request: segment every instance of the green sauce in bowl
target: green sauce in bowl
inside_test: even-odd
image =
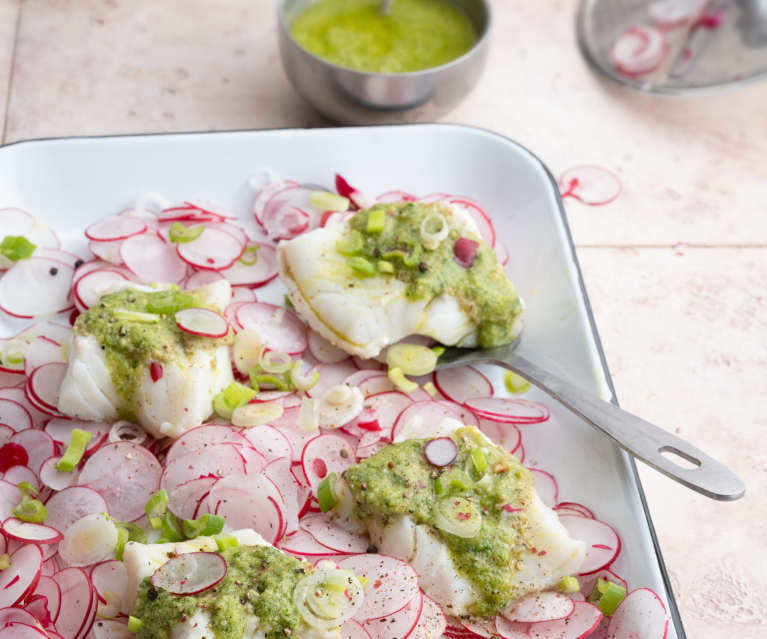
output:
[[[318,0],[296,17],[290,29],[292,36],[299,45],[311,53],[334,64],[359,71],[390,73],[402,73],[422,70],[442,65],[461,56],[471,49],[478,39],[477,30],[467,14],[448,0],[394,0],[390,12],[386,15],[379,14],[380,0]]]

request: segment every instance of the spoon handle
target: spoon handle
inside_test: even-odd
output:
[[[543,369],[509,349],[503,353],[501,358],[490,356],[483,358],[481,352],[473,351],[471,359],[499,365],[520,375],[558,401],[592,426],[608,436],[630,454],[687,487],[711,498],[726,501],[735,500],[743,496],[745,487],[741,479],[725,466],[686,441],[606,401]],[[695,466],[689,469],[674,462],[674,457],[681,458]],[[459,364],[461,358],[457,358],[449,364]]]

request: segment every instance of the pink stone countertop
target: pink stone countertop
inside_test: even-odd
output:
[[[623,406],[680,433],[738,470],[749,486],[746,498],[723,505],[700,497],[642,467],[641,475],[690,639],[763,639],[767,634],[767,448],[765,444],[767,383],[767,82],[692,98],[663,98],[641,95],[604,83],[589,70],[577,52],[574,33],[575,3],[565,0],[495,0],[496,23],[488,69],[472,96],[444,120],[490,128],[516,139],[542,157],[555,173],[582,162],[609,167],[621,176],[626,191],[610,206],[590,208],[568,199],[567,211],[611,370]],[[38,137],[118,133],[319,126],[327,123],[299,100],[286,81],[277,58],[274,2],[263,0],[0,0],[0,113],[4,143]]]

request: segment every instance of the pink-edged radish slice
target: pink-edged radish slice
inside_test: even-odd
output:
[[[40,576],[43,558],[42,552],[38,546],[33,544],[25,544],[11,554],[9,567],[0,572],[0,608],[12,606],[21,600],[34,589]]]
[[[479,229],[481,239],[491,247],[495,247],[496,235],[490,217],[479,204],[466,198],[453,198],[448,201],[453,206],[460,208],[470,214]]]
[[[410,202],[419,200],[416,196],[408,192],[397,190],[392,190],[381,194],[376,197],[376,202]]]
[[[417,575],[410,565],[403,561],[383,555],[375,554],[359,554],[341,560],[337,563],[341,568],[350,570],[358,577],[364,577],[367,581],[364,592],[364,603],[354,618],[363,622],[370,619],[378,619],[399,612],[420,594]]]
[[[49,639],[49,635],[44,630],[38,626],[16,622],[10,622],[7,626],[2,629],[2,633],[3,639]]]
[[[183,331],[193,335],[211,338],[220,338],[226,336],[229,330],[229,326],[225,318],[219,314],[211,310],[203,308],[186,308],[175,313],[175,317],[176,325]]]
[[[34,370],[31,375],[28,382],[30,390],[36,400],[49,410],[56,412],[59,398],[59,391],[67,369],[67,365],[60,362],[52,362],[43,365]]]
[[[439,437],[428,442],[424,448],[424,455],[428,462],[434,466],[439,467],[443,467],[452,463],[457,456],[458,450],[454,441],[448,437]]]
[[[512,622],[501,615],[497,615],[494,621],[495,625],[495,632],[503,639],[528,639],[528,630],[532,625],[528,623]]]
[[[56,622],[56,629],[60,635],[66,639],[84,639],[93,624],[97,606],[97,595],[87,574],[81,568],[71,567],[62,570],[54,574],[53,578],[58,584],[62,593],[60,613]]]
[[[665,604],[655,592],[646,588],[640,588],[629,593],[614,613],[609,625],[607,635],[608,639],[665,639],[668,631],[669,618]]]
[[[391,382],[386,373],[375,371],[368,371],[373,374],[359,384],[359,388],[366,397],[384,392],[388,392],[396,390],[396,386]],[[412,398],[412,392],[407,395]]]
[[[28,522],[12,517],[2,522],[2,531],[8,538],[27,543],[36,544],[47,544],[56,543],[62,539],[62,534],[57,529],[45,525]]]
[[[19,607],[7,607],[0,609],[0,630],[12,623],[19,623],[31,625],[36,625],[39,623],[37,617],[25,610]],[[34,593],[30,595],[30,597],[30,598],[36,594]]]
[[[321,335],[310,328],[307,332],[308,348],[312,355],[316,359],[321,363],[328,364],[334,364],[344,360],[349,356],[346,352],[332,344]]]
[[[496,254],[496,258],[499,264],[504,267],[508,264],[509,260],[509,254],[508,250],[505,245],[501,242],[497,241],[494,247],[494,250]]]
[[[511,453],[515,452],[521,444],[521,432],[517,426],[513,424],[502,424],[488,420],[479,419],[479,429],[494,442]]]
[[[375,359],[363,359],[357,356],[353,356],[352,360],[357,370],[367,370],[382,371],[384,368],[384,364],[380,362]]]
[[[461,621],[463,629],[476,636],[487,638],[494,637],[495,624],[493,619],[466,619]]]
[[[108,512],[107,504],[102,496],[91,488],[80,486],[74,486],[53,494],[45,504],[48,512],[46,519],[46,524],[62,532],[66,531],[74,523],[86,515]]]
[[[248,446],[248,441],[244,435],[250,431],[240,432],[227,425],[211,424],[205,424],[184,432],[171,446],[167,451],[165,459],[165,466],[181,456],[203,449],[225,443],[229,443],[240,446]]]
[[[341,382],[351,386],[361,386],[366,380],[379,377],[384,377],[387,375],[378,370],[370,369],[363,370],[356,370]],[[310,349],[311,351],[311,344]]]
[[[345,621],[341,628],[341,639],[371,639],[370,635],[364,627],[357,621],[353,619]]]
[[[461,406],[449,401],[442,401],[426,400],[415,402],[404,408],[398,417],[392,430],[392,439],[401,439],[426,438],[433,437],[440,432],[440,424],[446,417],[466,423],[472,423],[463,419]]]
[[[85,452],[87,455],[93,452],[102,444],[104,439],[110,432],[112,426],[102,422],[90,422],[68,419],[51,419],[45,425],[45,432],[57,443],[65,448],[71,439],[72,432],[75,428],[88,431],[92,433],[92,437]]]
[[[474,397],[490,397],[494,395],[494,389],[492,384],[485,376],[472,366],[463,366],[434,371],[433,376],[433,381],[438,390],[450,400],[462,404],[468,399]]]
[[[97,614],[102,618],[109,618],[116,617],[123,608],[123,603],[127,601],[126,587],[128,582],[128,578],[126,565],[122,561],[114,560],[108,560],[94,566],[90,573],[91,581],[100,599]]]
[[[467,400],[464,405],[479,417],[493,421],[520,425],[541,423],[549,419],[550,413],[548,407],[541,403],[530,400],[511,398],[499,398],[493,397],[483,398],[475,397]]]
[[[77,282],[74,287],[74,296],[84,309],[88,309],[95,305],[103,294],[114,284],[121,284],[131,280],[121,271],[110,269],[98,269],[89,272],[82,276]]]
[[[210,284],[225,279],[221,273],[216,271],[197,271],[188,277],[183,287],[188,290],[193,290],[205,285]]]
[[[648,14],[652,22],[661,29],[672,29],[680,26],[692,20],[701,10],[705,4],[705,0],[653,0],[648,7]]]
[[[584,596],[588,597],[596,584],[598,579],[602,579],[606,581],[611,581],[619,585],[628,590],[628,585],[625,579],[609,569],[603,569],[587,575],[579,575],[577,578],[580,585],[580,591]]]
[[[246,247],[242,257],[235,261],[229,268],[219,271],[222,276],[234,286],[240,286],[259,287],[269,283],[277,276],[277,262],[276,249],[270,244],[250,242]]]
[[[368,396],[365,398],[363,411],[367,409],[375,412],[383,436],[390,437],[393,429],[403,411],[415,403],[408,395],[398,391],[391,391]]]
[[[195,519],[199,508],[202,502],[207,496],[212,488],[217,482],[219,478],[213,477],[200,477],[187,481],[169,492],[169,496],[168,509],[180,519]]]
[[[123,261],[128,269],[132,272],[144,283],[178,283],[183,280],[187,272],[186,264],[179,258],[173,245],[165,243],[152,233],[129,238],[122,243],[120,253]]]
[[[597,166],[583,165],[570,168],[559,177],[558,182],[563,197],[572,197],[587,205],[596,206],[608,204],[618,198],[623,188],[620,180],[615,174],[606,169]]]
[[[0,309],[15,317],[29,319],[34,317],[51,315],[65,311],[72,307],[69,294],[74,270],[69,264],[45,258],[33,257],[17,261],[0,279]]]
[[[440,606],[432,599],[426,595],[423,595],[423,606],[421,614],[417,624],[410,635],[410,639],[435,639],[442,636],[447,626],[445,614]]]
[[[335,180],[335,186],[338,194],[349,199],[354,208],[361,209],[372,207],[375,202],[371,197],[363,193],[348,183],[347,179],[336,173]]]
[[[91,241],[89,243],[89,247],[94,256],[110,264],[117,266],[122,266],[124,263],[121,253],[122,241],[108,242],[103,242]]]
[[[237,286],[232,289],[232,302],[241,302],[246,303],[258,301],[257,296],[255,292],[252,288],[247,288],[243,286]]]
[[[303,322],[291,311],[285,308],[262,302],[253,302],[241,306],[237,309],[236,316],[238,324],[244,329],[252,329],[257,331],[261,334],[263,342],[268,349],[294,355],[299,355],[307,349],[306,331]]]
[[[48,458],[42,463],[39,473],[42,484],[54,490],[59,491],[77,484],[79,477],[77,470],[71,472],[59,471],[56,467],[61,458],[57,455]]]
[[[272,180],[260,187],[256,186],[257,178],[251,178],[250,182],[252,187],[256,190],[256,194],[253,204],[253,213],[256,221],[259,225],[263,226],[264,209],[271,198],[277,193],[289,187],[299,184],[292,180]]]
[[[285,435],[279,430],[270,425],[261,425],[245,430],[243,434],[253,447],[263,455],[267,461],[275,460],[283,457],[289,459],[293,459],[293,451],[291,443]]]
[[[358,460],[366,459],[380,451],[391,442],[390,440],[379,432],[367,432],[359,440],[356,451],[356,455]]]
[[[299,515],[300,505],[306,501],[305,493],[307,489],[300,485],[291,470],[291,456],[277,458],[267,464],[263,471],[264,475],[274,484],[282,497],[282,509],[285,522],[285,534],[289,535],[299,529]]]
[[[0,400],[0,423],[6,425],[16,431],[21,431],[32,428],[33,422],[32,417],[29,412],[20,402],[2,397]]]
[[[85,228],[85,235],[89,240],[101,242],[109,242],[127,239],[132,236],[139,235],[147,231],[147,224],[142,220],[136,217],[126,216],[112,216],[98,221]]]
[[[315,559],[331,556],[343,556],[343,553],[332,550],[316,541],[316,539],[309,533],[301,529],[285,537],[278,545],[280,549],[291,554],[299,557]]]
[[[517,601],[509,608],[503,611],[502,616],[511,621],[525,623],[534,623],[567,618],[574,612],[574,602],[567,596],[557,592],[549,591],[527,594]]]
[[[41,486],[36,475],[28,466],[16,465],[8,469],[3,475],[3,480],[17,486],[22,482],[27,482],[39,490]]]
[[[369,540],[365,537],[350,532],[339,527],[324,515],[317,515],[305,516],[300,523],[301,528],[313,536],[317,542],[336,552],[347,554],[354,554],[365,553],[369,545]]]
[[[660,65],[668,50],[668,44],[662,31],[654,27],[642,25],[627,30],[618,37],[613,45],[610,53],[612,61],[617,70],[625,75],[632,76],[644,74],[654,70]]]
[[[23,447],[27,454],[28,460],[26,465],[34,472],[38,472],[42,462],[56,452],[55,444],[51,437],[45,432],[31,429],[25,431],[21,431],[14,434],[9,441]]]
[[[244,474],[246,466],[244,458],[239,454],[237,445],[218,444],[220,445],[212,445],[175,457],[172,462],[166,464],[159,486],[169,492],[188,481],[196,478],[209,476],[218,478],[232,474]]]
[[[109,513],[119,521],[133,521],[143,516],[145,503],[159,487],[162,471],[162,467],[152,453],[145,448],[132,442],[116,442],[102,447],[88,458],[80,474],[80,483],[99,492],[105,500],[109,509]]]
[[[104,619],[100,618],[92,628],[90,636],[94,639],[135,639],[136,634],[128,629],[127,623],[121,620],[115,619]],[[53,636],[49,639],[55,639]]]
[[[609,525],[604,522],[575,515],[561,515],[559,519],[572,538],[586,542],[586,555],[579,574],[586,575],[607,568],[615,559],[621,550],[621,541],[615,530]]]
[[[61,601],[61,590],[58,584],[50,576],[41,575],[37,585],[34,590],[33,595],[40,595],[46,597],[48,611],[54,624],[59,614]],[[2,626],[2,619],[0,619],[0,626]]]
[[[306,393],[309,397],[318,398],[322,396],[327,390],[333,386],[345,383],[357,370],[353,363],[349,359],[345,359],[337,363],[327,364],[320,364],[312,370],[319,372],[320,376],[318,382],[310,389]]]
[[[422,614],[424,595],[419,591],[403,608],[394,613],[389,613],[379,618],[368,619],[365,623],[365,627],[372,639],[390,639],[394,637],[407,639],[412,636]],[[354,618],[360,620],[359,612]]]
[[[530,639],[581,639],[589,636],[599,625],[603,617],[601,610],[591,603],[578,601],[574,603],[573,613],[565,619],[555,620],[531,624],[528,635]]]
[[[533,475],[535,489],[544,504],[551,508],[553,508],[557,502],[559,491],[557,482],[555,478],[551,473],[535,468],[528,468]]]
[[[354,450],[345,439],[337,435],[322,434],[309,441],[303,448],[301,461],[303,470],[312,489],[315,493],[320,482],[332,472],[339,476],[355,463]]]
[[[559,502],[554,508],[560,515],[567,514],[575,514],[592,519],[595,519],[595,515],[590,509],[583,505],[575,502]]]
[[[45,364],[56,362],[65,362],[66,358],[63,353],[60,343],[42,335],[32,340],[24,353],[24,372],[29,377],[35,369]]]
[[[176,250],[179,257],[188,264],[199,269],[221,271],[230,267],[241,257],[246,245],[237,237],[224,230],[207,226],[202,234],[196,239],[190,242],[176,244]]]
[[[63,538],[58,548],[59,556],[68,566],[83,567],[106,560],[113,557],[118,540],[118,532],[114,522],[109,516],[103,513],[97,513],[85,516],[74,523],[64,531]]]

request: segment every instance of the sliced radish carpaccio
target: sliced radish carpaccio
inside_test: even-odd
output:
[[[33,472],[37,473],[45,460],[56,452],[55,443],[47,433],[33,429],[16,432],[10,439],[9,442],[22,446],[27,454],[27,460],[26,464]]]
[[[472,366],[466,366],[439,370],[434,372],[433,376],[435,385],[439,391],[449,399],[458,403],[464,403],[467,399],[475,397],[491,397],[494,393],[493,385],[485,376]]]
[[[594,514],[588,507],[576,502],[559,502],[554,508],[560,515],[565,514],[574,514],[593,519],[596,519]]]
[[[609,566],[614,561],[621,549],[621,540],[613,528],[604,522],[575,515],[561,515],[559,519],[572,538],[583,541],[586,545],[586,555],[580,571],[583,575],[598,571]]]
[[[324,515],[305,516],[301,521],[301,527],[315,538],[320,544],[340,553],[351,554],[365,553],[369,545],[369,541],[366,536],[358,535],[341,528],[331,521]]]
[[[22,482],[27,482],[39,490],[41,486],[38,480],[36,473],[26,466],[17,465],[9,468],[3,475],[3,480],[17,486]],[[28,433],[33,431],[24,431]]]
[[[96,593],[87,575],[82,569],[71,567],[58,572],[52,576],[61,589],[61,609],[56,624],[56,629],[60,635],[66,639],[80,639],[86,636],[92,626],[97,606],[97,598]]]
[[[510,621],[525,623],[531,623],[563,619],[570,616],[574,610],[574,602],[568,597],[560,593],[549,591],[527,594],[512,605],[509,609],[503,611],[503,616]]]
[[[45,408],[55,412],[57,408],[59,396],[59,391],[67,369],[67,365],[60,362],[52,362],[39,367],[33,371],[28,381],[28,385],[34,399]]]
[[[187,269],[186,264],[179,258],[173,245],[165,243],[154,235],[140,235],[128,239],[123,242],[121,248],[121,257],[127,268],[131,270],[140,280],[146,283],[180,283],[186,275]]]
[[[376,202],[409,202],[416,201],[418,198],[411,193],[398,190],[392,190],[381,194],[376,197]]]
[[[169,496],[168,509],[180,519],[195,519],[201,504],[212,488],[217,482],[219,478],[211,477],[200,477],[190,480],[178,486],[169,492]]]
[[[249,445],[244,436],[248,431],[242,433],[227,425],[211,424],[206,424],[187,431],[173,443],[166,453],[165,462],[166,467],[177,458],[193,452],[219,444],[228,443],[240,446]]]
[[[319,364],[312,372],[316,371],[319,372],[319,379],[315,385],[306,392],[309,397],[320,398],[329,388],[346,382],[358,370],[348,358],[339,362],[330,364]],[[355,384],[348,384],[352,386]]]
[[[110,618],[118,615],[127,601],[127,567],[122,561],[114,560],[109,560],[98,564],[93,568],[90,575],[92,583],[100,599],[98,607],[98,613],[101,618]]]
[[[435,436],[439,431],[441,422],[446,418],[451,418],[463,422],[461,407],[453,402],[427,400],[413,403],[403,409],[397,418],[392,431],[392,439],[406,433],[409,438],[426,438]]]
[[[61,590],[57,583],[49,576],[41,575],[32,595],[40,595],[45,597],[49,614],[52,621],[55,622],[59,614],[61,601]],[[3,624],[0,619],[0,626]]]
[[[0,398],[0,423],[8,426],[16,431],[20,431],[31,428],[33,423],[30,413],[20,402],[10,399],[4,398]]]
[[[410,638],[420,619],[423,609],[424,595],[419,591],[403,608],[394,613],[389,613],[379,618],[371,618],[365,623],[365,627],[372,639],[390,639],[394,637]],[[359,612],[354,618],[360,619]]]
[[[668,44],[662,31],[650,26],[638,26],[627,30],[618,37],[611,50],[611,57],[616,69],[625,75],[633,76],[647,73],[655,69],[660,65],[668,50]]]
[[[193,335],[211,338],[220,338],[225,336],[229,330],[229,326],[225,318],[219,314],[209,309],[201,308],[188,308],[176,312],[175,317],[176,325],[183,331]]]
[[[431,639],[441,637],[447,626],[445,614],[440,606],[432,599],[426,595],[423,595],[423,602],[422,611],[417,624],[410,635],[410,639]]]
[[[299,184],[292,180],[272,180],[267,183],[258,189],[253,204],[253,213],[257,223],[263,227],[264,209],[271,198],[277,193],[289,187]],[[255,181],[252,178],[251,184]]]
[[[233,263],[229,268],[220,271],[221,275],[234,286],[240,286],[259,287],[269,283],[277,276],[277,263],[276,248],[267,244],[250,242],[246,247],[244,255]]]
[[[521,432],[517,426],[513,424],[504,424],[484,419],[480,419],[478,428],[494,442],[503,448],[513,453],[518,449],[522,442]]]
[[[29,377],[35,369],[45,364],[56,362],[66,362],[60,343],[43,335],[40,335],[32,340],[24,353],[24,372]]]
[[[85,231],[85,235],[88,239],[93,241],[108,242],[122,240],[144,233],[148,228],[146,222],[136,217],[119,215],[102,219],[86,227]]]
[[[532,625],[528,623],[510,621],[501,615],[497,615],[494,621],[496,633],[503,639],[528,639],[528,630]]]
[[[327,434],[322,434],[309,441],[303,449],[301,461],[304,472],[315,494],[320,482],[332,472],[339,476],[355,463],[354,451],[347,441],[340,436]]]
[[[245,430],[244,436],[256,450],[260,452],[268,461],[284,458],[293,459],[293,447],[287,437],[279,430],[270,425],[261,425]]]
[[[370,208],[376,202],[371,197],[363,193],[348,183],[347,179],[336,173],[335,180],[335,186],[338,194],[348,198],[353,206],[353,208],[360,209]]]
[[[227,575],[227,564],[224,558],[218,553],[206,552],[195,552],[182,554],[172,558],[155,571],[151,578],[151,582],[153,586],[177,595],[190,595],[202,592],[216,585]]]
[[[573,612],[566,619],[562,619],[531,624],[528,635],[532,639],[579,639],[589,636],[598,626],[603,616],[599,608],[589,602],[575,602]]]
[[[428,442],[424,448],[424,456],[430,464],[439,467],[443,467],[452,463],[457,456],[458,451],[457,446],[450,437],[439,437]]]
[[[255,302],[242,305],[237,309],[236,316],[238,324],[244,329],[252,329],[259,332],[266,347],[271,350],[287,353],[291,355],[299,355],[307,349],[306,332],[304,324],[293,312],[285,308],[262,302]]]
[[[66,531],[73,523],[88,515],[108,512],[107,503],[99,493],[90,488],[82,486],[73,486],[53,494],[45,504],[48,512],[46,519],[46,525],[53,527],[62,532]]]
[[[22,600],[25,596],[34,589],[40,576],[43,558],[42,552],[37,545],[28,544],[22,546],[10,556],[10,566],[0,572],[0,608],[11,606]]]
[[[342,553],[332,550],[316,541],[315,537],[300,528],[299,530],[288,536],[279,543],[279,547],[284,551],[299,557],[314,559],[331,556],[341,556]]]
[[[215,228],[207,226],[202,234],[194,240],[176,245],[177,254],[184,262],[198,269],[207,270],[221,271],[230,267],[241,257],[245,248],[245,243],[238,237],[220,228]]]
[[[322,363],[329,364],[334,364],[342,361],[350,356],[346,352],[332,344],[318,333],[311,329],[307,329],[308,346],[309,350],[316,360]]]
[[[169,492],[188,481],[200,477],[221,477],[231,474],[245,474],[245,460],[239,453],[235,445],[221,444],[193,451],[175,458],[165,466],[159,486]]]
[[[665,604],[655,592],[646,588],[640,588],[629,593],[614,613],[609,625],[607,635],[611,639],[665,639],[668,631],[669,617]]]
[[[51,315],[71,309],[70,290],[74,268],[68,264],[55,260],[33,257],[28,259],[18,260],[0,279],[0,309],[15,317],[30,319],[34,317]]]
[[[90,271],[78,279],[74,287],[74,295],[79,304],[86,310],[90,308],[97,303],[101,296],[115,284],[123,284],[130,281],[129,277],[121,271],[113,269],[98,269]]]
[[[551,413],[546,405],[534,401],[523,399],[487,397],[483,398],[476,397],[466,400],[465,406],[479,417],[493,421],[522,425],[540,423],[549,419]]]
[[[572,167],[566,171],[557,179],[561,190],[562,197],[572,197],[585,204],[596,206],[608,204],[618,198],[622,191],[622,184],[618,177],[608,170],[597,166],[587,165]]]
[[[54,490],[59,491],[77,484],[79,479],[79,472],[76,470],[69,472],[61,471],[56,467],[62,457],[56,455],[49,458],[42,463],[39,470],[40,480],[44,485]]]
[[[557,482],[554,476],[549,472],[534,468],[529,468],[534,478],[534,486],[536,491],[544,504],[552,509],[557,503],[559,490]]]
[[[285,534],[289,535],[299,530],[299,519],[300,507],[305,503],[308,490],[299,484],[292,471],[291,456],[273,459],[264,469],[264,474],[276,487],[282,497],[282,509],[285,522]]]
[[[341,627],[341,639],[371,639],[370,635],[360,623],[353,619],[349,619]],[[439,635],[435,635],[436,638]]]
[[[15,518],[8,518],[2,524],[2,532],[9,538],[27,543],[40,544],[48,544],[55,543],[61,540],[62,534],[57,530],[49,526],[28,522]]]
[[[467,212],[473,219],[478,227],[481,239],[491,247],[495,247],[496,235],[490,217],[479,204],[467,198],[453,198],[448,201],[452,206],[457,207]]]

